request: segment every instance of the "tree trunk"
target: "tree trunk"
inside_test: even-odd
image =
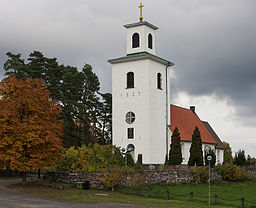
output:
[[[25,186],[27,182],[27,172],[23,172],[22,175],[22,185]]]
[[[105,120],[103,123],[102,136],[102,145],[105,145],[104,137],[105,135]]]

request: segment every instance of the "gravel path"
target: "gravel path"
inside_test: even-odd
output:
[[[9,189],[8,190],[7,185],[18,183],[21,179],[3,180],[0,179],[0,208],[147,208],[145,207],[133,205],[119,204],[88,204],[74,203],[57,200],[44,197],[34,196],[24,193],[21,192],[17,190]]]

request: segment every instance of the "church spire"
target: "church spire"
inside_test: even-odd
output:
[[[137,7],[140,8],[140,17],[139,18],[141,22],[143,20],[142,11],[142,10],[144,6],[141,2],[140,5]]]

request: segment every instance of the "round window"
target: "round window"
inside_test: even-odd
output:
[[[135,120],[135,114],[132,112],[128,112],[126,115],[126,121],[128,124],[132,124]]]

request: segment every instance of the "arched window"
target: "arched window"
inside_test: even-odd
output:
[[[152,34],[149,34],[148,37],[148,48],[152,49],[153,47],[153,39]]]
[[[135,48],[140,47],[140,38],[138,33],[134,33],[132,37],[132,48]]]
[[[134,88],[134,73],[132,72],[128,72],[127,75],[127,88]]]
[[[158,73],[157,76],[157,89],[162,89],[162,77],[161,73]]]

